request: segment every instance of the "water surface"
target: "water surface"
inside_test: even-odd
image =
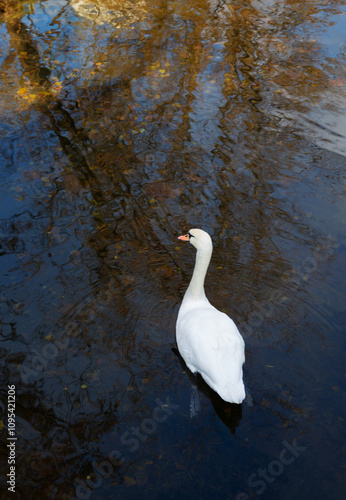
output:
[[[341,2],[289,1],[184,1],[50,0],[41,2],[10,2],[0,17],[0,67],[1,288],[0,293],[1,333],[2,476],[3,498],[92,499],[226,499],[265,498],[277,500],[343,498],[345,483],[345,389],[346,139],[345,8]],[[238,325],[246,342],[245,382],[250,396],[241,407],[225,407],[201,384],[201,412],[190,419],[191,381],[174,350],[176,314],[193,269],[194,249],[177,241],[177,236],[192,227],[201,227],[213,235],[214,251],[205,286],[210,302],[230,315]],[[16,496],[7,491],[7,385],[16,386]]]

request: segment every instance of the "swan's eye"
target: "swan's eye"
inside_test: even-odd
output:
[[[188,233],[190,240],[193,236],[194,237],[194,235],[192,235],[189,231]]]

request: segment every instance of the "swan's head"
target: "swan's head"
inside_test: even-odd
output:
[[[189,241],[197,250],[201,249],[205,249],[211,250],[212,248],[212,241],[210,235],[206,232],[200,229],[191,229],[188,233],[182,236],[179,236],[178,239],[185,241]]]

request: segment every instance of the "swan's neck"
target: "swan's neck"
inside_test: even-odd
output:
[[[197,300],[201,299],[206,298],[204,290],[204,283],[206,274],[210,261],[212,253],[212,247],[209,249],[201,249],[197,250],[195,265],[192,277],[184,298],[189,299]]]

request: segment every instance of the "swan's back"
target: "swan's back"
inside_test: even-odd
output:
[[[245,391],[242,376],[242,366],[245,360],[244,351],[244,342],[234,322],[225,314],[219,311],[206,300],[198,304],[182,305],[177,322],[177,340],[178,348],[189,369],[194,373],[200,373],[209,386],[213,388],[226,402],[241,403],[245,397]]]

